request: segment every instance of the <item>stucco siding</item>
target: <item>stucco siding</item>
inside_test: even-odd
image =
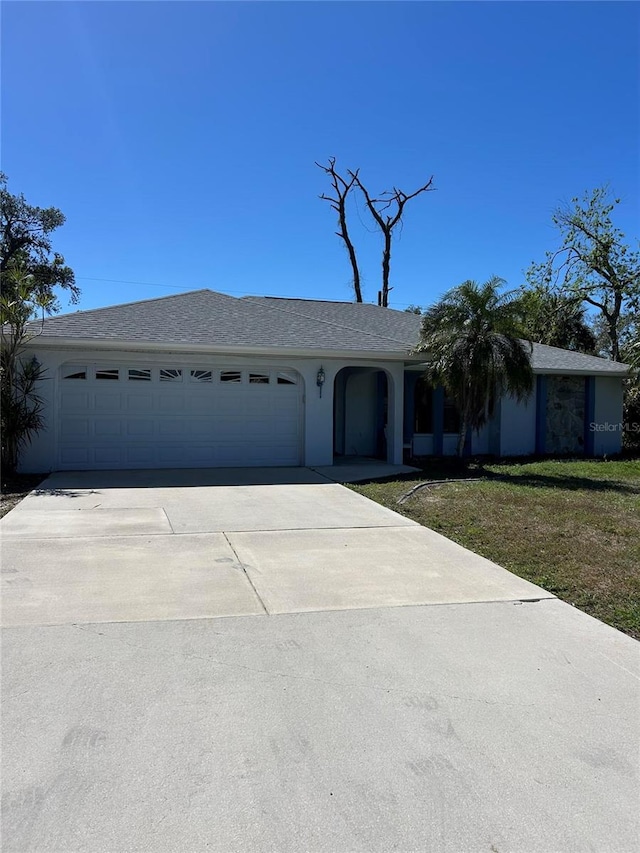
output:
[[[536,426],[536,407],[535,394],[532,394],[525,403],[518,403],[516,399],[510,396],[502,397],[500,411],[500,456],[515,456],[533,454],[535,450]]]
[[[615,377],[597,377],[595,383],[594,419],[587,426],[594,431],[593,442],[594,454],[598,456],[609,455],[619,453],[622,447],[623,429],[622,419],[623,393],[622,381]]]
[[[471,452],[474,454],[478,454],[482,455],[490,453],[490,424],[486,423],[478,432],[473,431],[471,438]]]
[[[44,429],[37,433],[32,434],[30,443],[21,450],[18,468],[26,473],[47,473],[54,469],[54,462],[56,455],[56,440],[55,403],[58,385],[58,367],[65,359],[60,360],[55,354],[39,351],[26,353],[25,358],[29,360],[34,354],[44,369],[44,379],[38,384],[37,393],[43,402],[43,409],[42,413],[45,425]]]
[[[429,456],[434,454],[434,439],[432,434],[414,434],[412,444],[412,451],[415,456]]]
[[[458,434],[448,433],[443,434],[443,456],[455,456],[457,451],[458,438]]]

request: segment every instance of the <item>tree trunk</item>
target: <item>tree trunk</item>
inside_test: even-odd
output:
[[[459,432],[457,448],[457,455],[460,460],[463,456],[468,430],[468,419],[466,415],[464,415],[461,420],[460,432]]]
[[[357,303],[362,303],[363,300],[360,281],[360,277],[358,265],[354,247],[349,238],[345,237],[345,244],[346,244],[353,272],[353,283],[354,291]]]
[[[385,239],[382,263],[382,307],[388,307],[390,268],[391,244],[392,236],[390,230],[385,230]]]
[[[617,290],[614,297],[614,308],[613,313],[607,316],[609,328],[609,333],[611,341],[611,348],[612,358],[615,362],[620,360],[618,325],[622,304],[622,294]]]

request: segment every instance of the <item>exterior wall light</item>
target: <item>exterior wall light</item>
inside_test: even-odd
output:
[[[319,391],[319,396],[322,397],[322,392],[323,386],[325,382],[325,374],[324,370],[321,365],[318,371],[316,380]]]

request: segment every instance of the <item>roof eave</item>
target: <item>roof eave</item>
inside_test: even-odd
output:
[[[205,344],[189,342],[158,342],[127,339],[85,338],[40,335],[29,340],[29,346],[38,348],[83,350],[90,349],[113,352],[119,350],[146,352],[165,352],[202,353],[226,355],[249,355],[275,357],[330,358],[400,361],[409,366],[419,367],[427,363],[423,353],[412,353],[408,350],[373,351],[369,350],[251,346]],[[625,378],[631,373],[631,367],[619,365],[614,369],[600,368],[595,369],[563,367],[544,368],[534,367],[534,375],[563,375],[594,376]]]
[[[602,368],[593,369],[577,368],[567,368],[534,368],[534,374],[539,375],[569,375],[567,374],[582,376],[610,377],[625,378],[629,375],[630,369],[617,370]]]
[[[625,365],[622,369],[618,368],[614,369],[601,368],[593,369],[565,367],[555,368],[533,367],[533,371],[534,375],[556,375],[595,376],[625,378],[631,374],[631,368]],[[405,359],[406,366],[411,368],[420,369],[427,366],[428,362],[424,357],[419,355],[412,360]]]
[[[69,349],[80,350],[93,349],[110,352],[117,351],[203,353],[226,355],[282,356],[312,358],[350,358],[404,362],[408,358],[407,351],[395,350],[384,351],[374,350],[281,347],[226,345],[206,344],[190,342],[160,342],[120,339],[64,337],[43,335],[33,338],[29,342],[30,347],[53,349]]]

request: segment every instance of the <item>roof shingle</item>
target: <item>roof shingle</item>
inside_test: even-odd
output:
[[[72,338],[85,341],[137,341],[152,344],[195,344],[215,347],[260,348],[342,352],[346,351],[401,355],[408,355],[418,341],[421,322],[420,316],[370,304],[267,297],[249,297],[237,298],[205,289],[185,293],[47,318],[38,339],[42,343],[55,338]],[[604,359],[533,343],[532,364],[536,371],[626,375],[627,366]]]

